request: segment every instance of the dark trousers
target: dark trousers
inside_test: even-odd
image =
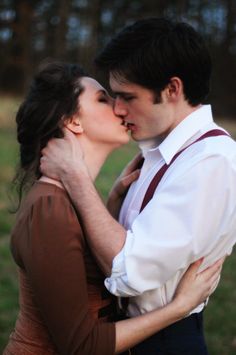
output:
[[[138,345],[134,349],[130,350],[132,355],[207,355],[208,353],[204,337],[203,330],[203,312],[199,313],[196,313],[173,324],[162,330]]]

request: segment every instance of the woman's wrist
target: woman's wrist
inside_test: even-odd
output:
[[[179,320],[186,317],[189,313],[192,310],[188,307],[186,306],[186,302],[184,302],[181,298],[177,297],[173,299],[169,305],[170,306],[174,308],[176,316]]]

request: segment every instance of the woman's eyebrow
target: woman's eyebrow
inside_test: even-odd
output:
[[[108,95],[108,92],[106,90],[102,89],[98,90],[96,94],[98,94],[96,95],[103,93],[101,94]]]

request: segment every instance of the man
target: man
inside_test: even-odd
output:
[[[122,116],[134,139],[139,142],[145,158],[138,181],[132,184],[121,209],[120,224],[114,220],[104,207],[89,177],[86,167],[81,159],[78,167],[78,157],[73,156],[73,144],[78,144],[69,133],[66,139],[52,142],[44,152],[45,156],[42,160],[42,168],[45,173],[61,179],[73,200],[84,222],[84,228],[93,251],[100,265],[108,276],[106,285],[110,292],[122,297],[129,297],[128,315],[132,317],[168,303],[173,296],[180,277],[192,261],[204,256],[204,267],[224,255],[230,253],[235,242],[236,211],[236,144],[226,133],[213,122],[210,106],[201,105],[208,93],[211,70],[211,59],[202,39],[189,25],[182,23],[174,23],[166,19],[145,19],[125,28],[109,43],[97,59],[97,65],[109,72],[111,89],[116,95],[114,110],[117,115]],[[136,354],[207,354],[202,328],[202,311],[205,305],[201,304],[191,315],[162,331],[135,348]],[[53,162],[60,153],[60,161],[57,167]]]

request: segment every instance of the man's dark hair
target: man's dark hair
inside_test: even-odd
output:
[[[126,27],[122,30],[111,40],[97,57],[95,62],[99,68],[109,72],[117,79],[123,80],[135,83],[154,91],[156,98],[160,98],[160,93],[167,85],[172,77],[177,76],[182,80],[184,88],[184,94],[187,101],[193,106],[200,104],[205,99],[209,92],[209,85],[211,73],[211,58],[202,37],[189,25],[185,23],[175,23],[169,19],[159,18],[150,18],[135,22],[135,23]]]

